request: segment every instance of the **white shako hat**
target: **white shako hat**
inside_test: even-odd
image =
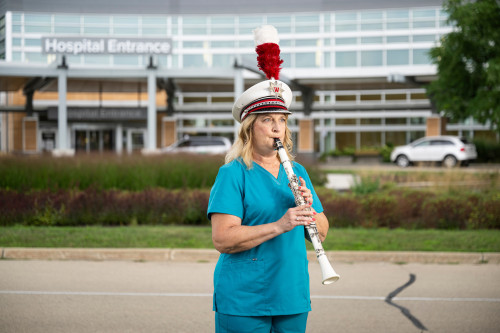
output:
[[[268,80],[255,84],[244,92],[237,100],[233,106],[232,113],[235,120],[241,123],[249,114],[264,113],[283,113],[292,114],[288,109],[291,103],[293,95],[291,90],[288,85],[279,80],[279,74],[283,60],[280,59],[280,54],[278,33],[275,27],[270,25],[265,25],[253,30],[256,48],[258,65],[259,69],[265,73]]]

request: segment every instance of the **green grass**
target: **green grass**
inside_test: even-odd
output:
[[[211,227],[156,226],[115,227],[0,227],[0,247],[45,247],[106,248],[205,248],[212,249],[211,234]],[[432,251],[483,252],[500,252],[500,230],[443,230],[361,229],[347,228],[345,229],[331,229],[324,245],[325,250],[394,251]]]

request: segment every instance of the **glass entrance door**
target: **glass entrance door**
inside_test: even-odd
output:
[[[94,152],[113,151],[115,148],[114,142],[115,144],[114,130],[102,129],[104,130],[75,130],[75,150],[78,152]]]

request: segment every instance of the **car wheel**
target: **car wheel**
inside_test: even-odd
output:
[[[457,160],[455,156],[451,155],[447,155],[444,159],[443,162],[443,166],[447,167],[448,168],[452,168],[456,166],[457,164]]]
[[[405,155],[399,155],[396,160],[396,164],[400,167],[402,167],[404,168],[409,166],[410,164],[410,162],[407,156]]]

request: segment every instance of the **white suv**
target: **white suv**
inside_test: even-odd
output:
[[[468,143],[466,139],[454,136],[434,136],[432,137],[425,137],[417,140],[408,145],[395,147],[391,155],[391,162],[395,162],[399,167],[406,167],[417,162],[441,162],[444,167],[454,167],[458,164],[464,165],[468,165],[469,161],[477,158],[476,148],[474,144]]]
[[[224,154],[228,152],[232,145],[229,139],[224,137],[214,136],[187,136],[182,139],[169,146],[162,149],[162,152],[169,153],[188,153],[211,154]]]

